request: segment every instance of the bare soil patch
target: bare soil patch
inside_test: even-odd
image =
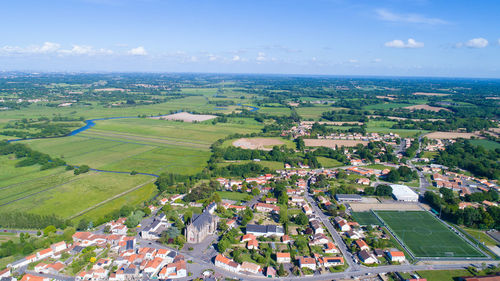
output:
[[[414,110],[419,110],[423,109],[429,111],[438,112],[441,110],[450,111],[452,111],[446,108],[441,107],[437,107],[426,105],[414,105],[412,106],[404,107],[405,109]]]
[[[481,136],[475,133],[471,133],[453,132],[433,132],[426,135],[426,137],[430,139],[456,139],[460,138],[469,139],[474,136],[474,137],[478,138],[482,138]]]
[[[304,121],[300,123],[303,125],[312,125],[315,123],[317,123],[321,125],[327,125],[338,126],[342,126],[343,124],[354,125],[363,125],[363,122],[349,121],[341,121],[337,122],[329,121],[323,121],[319,122],[311,121]]]
[[[386,96],[376,96],[376,98],[382,99],[395,100],[395,98],[394,97]]]
[[[412,210],[418,210],[418,211],[422,210],[422,206],[424,208],[429,207],[425,205],[420,205],[417,203],[372,203],[368,204],[360,203],[350,203],[350,205],[353,211],[358,212],[362,212],[372,210],[407,210],[405,211]]]
[[[446,96],[451,94],[439,93],[430,93],[420,92],[417,92],[413,93],[413,95],[422,96]]]
[[[285,143],[284,142],[278,139],[270,138],[242,138],[232,142],[233,146],[240,147],[244,149],[270,150],[271,150],[272,146],[278,145],[282,145]]]
[[[179,112],[181,113],[177,113],[169,115],[164,116],[150,117],[151,119],[170,120],[174,120],[186,122],[200,122],[213,119],[217,117],[218,116],[213,115],[209,115],[193,114],[186,112]]]
[[[306,146],[317,147],[321,146],[325,147],[334,148],[337,146],[339,147],[343,146],[348,147],[353,147],[357,145],[358,144],[367,145],[369,141],[355,140],[342,140],[322,139],[304,139],[305,144]]]

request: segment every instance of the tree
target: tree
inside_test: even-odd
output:
[[[180,235],[180,231],[177,227],[173,226],[171,227],[170,227],[166,230],[166,234],[168,237],[169,238],[175,238]]]
[[[367,195],[373,195],[375,192],[375,188],[370,186],[368,188],[367,186],[364,190],[364,193]]]
[[[88,228],[88,223],[89,223],[87,219],[84,218],[80,220],[77,227],[77,230],[82,231],[87,230]]]
[[[388,185],[385,184],[381,184],[376,187],[375,194],[378,196],[391,196],[392,194],[392,187]]]
[[[386,175],[386,179],[387,181],[395,183],[400,181],[400,177],[399,172],[395,169],[391,169],[389,173]]]
[[[289,220],[288,215],[288,211],[286,206],[281,206],[280,208],[279,217],[279,221],[281,224],[285,224],[288,223]]]
[[[279,276],[286,276],[286,271],[285,271],[283,263],[281,263],[279,267],[278,272],[277,272]]]
[[[307,225],[309,222],[308,217],[304,214],[306,213],[300,212],[295,218],[295,222],[299,225]]]
[[[57,231],[56,227],[52,225],[48,226],[43,230],[44,236],[48,236],[49,234],[54,233]]]

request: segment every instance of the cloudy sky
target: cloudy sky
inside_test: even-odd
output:
[[[41,0],[0,1],[0,70],[65,71],[212,72],[239,73],[280,73],[305,74],[480,77],[500,77],[500,2],[492,0],[473,1],[463,0],[250,0]]]

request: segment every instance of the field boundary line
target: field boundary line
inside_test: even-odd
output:
[[[465,242],[469,245],[480,252],[483,256],[483,258],[488,257],[490,256],[487,254],[469,240],[464,237],[466,236],[452,226],[448,224],[439,218],[434,214],[429,212],[431,215],[433,217],[450,230],[451,230],[459,237]],[[480,257],[472,257],[475,258],[482,258]]]
[[[39,191],[17,199],[10,201],[6,203],[0,204],[0,207],[2,207],[10,204],[33,196],[47,191],[67,184],[76,181],[80,180],[84,177],[80,177],[80,178],[73,179],[69,181],[53,186],[46,189],[42,190]],[[88,175],[87,173],[86,177]]]
[[[14,187],[16,187],[18,185],[24,184],[29,182],[38,180],[53,176],[65,173],[66,171],[65,172],[64,170],[57,173],[51,174],[38,178],[36,178],[20,182],[9,185],[2,187],[0,187],[0,191],[3,190],[8,189]]]
[[[390,233],[405,250],[406,250],[413,260],[418,260],[418,259],[412,251],[408,248],[406,244],[402,242],[402,241],[383,219],[377,214],[372,210],[370,210],[374,215]]]
[[[82,211],[78,212],[78,213],[67,218],[68,219],[70,220],[76,218],[105,204],[121,197],[125,195],[141,188],[150,183],[154,182],[157,179],[152,179],[144,183],[138,185],[130,189],[118,194],[111,197],[105,200],[85,209]]]

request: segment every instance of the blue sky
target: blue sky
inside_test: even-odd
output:
[[[447,76],[456,77],[500,77],[500,1],[432,0],[255,0],[250,1],[234,0],[56,0],[38,1],[17,0],[0,2],[0,70],[69,71],[206,72],[318,74],[345,75]]]

